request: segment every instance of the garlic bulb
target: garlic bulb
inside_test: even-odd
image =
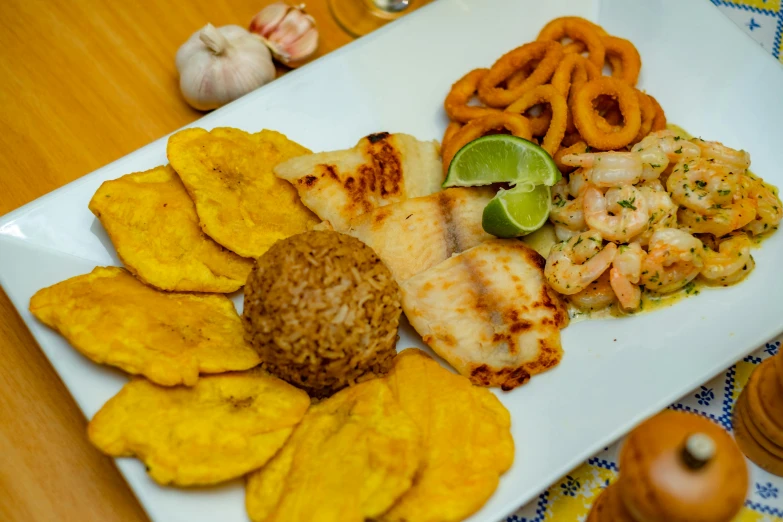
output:
[[[242,27],[231,25],[216,28],[210,24],[206,26],[192,35],[179,49],[176,56],[176,65],[180,75],[180,89],[187,102],[193,107],[199,110],[208,110],[220,107],[269,82],[275,78],[276,71],[269,50],[265,44]]]
[[[250,32],[258,35],[269,47],[275,57],[284,64],[290,67],[296,67],[306,62],[317,50],[319,37],[314,18],[304,12],[304,3],[294,8],[283,2],[277,2],[267,6],[252,19],[249,28]]]

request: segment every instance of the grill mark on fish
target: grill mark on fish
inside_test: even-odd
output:
[[[501,301],[501,296],[497,293],[492,291],[489,281],[482,277],[481,272],[475,262],[469,254],[463,257],[463,265],[465,268],[471,285],[475,293],[476,299],[474,306],[475,310],[482,314],[486,320],[491,323],[495,332],[492,338],[492,343],[505,343],[508,347],[508,352],[513,355],[517,354],[519,349],[513,336],[508,335],[507,331],[511,327],[506,322],[506,314],[502,313],[497,305]]]
[[[519,354],[518,335],[535,328],[536,324],[522,317],[520,313],[529,312],[531,308],[525,307],[521,310],[519,306],[510,303],[501,292],[493,292],[488,282],[482,276],[473,259],[469,256],[463,256],[463,264],[476,295],[474,309],[483,315],[484,320],[489,319],[495,330],[491,342],[496,343],[503,343],[507,345],[509,355],[514,356]],[[532,374],[551,368],[560,362],[559,349],[545,339],[538,339],[538,354],[532,361],[526,362],[517,367],[507,367],[496,369],[484,364],[473,367],[470,372],[472,382],[487,386],[499,382],[502,390],[509,391],[529,381]],[[535,297],[540,298],[532,305],[533,309],[538,306],[553,309],[555,313],[555,323],[562,323],[568,320],[562,307],[557,305],[557,301],[550,293],[549,287],[545,285],[540,296],[515,296],[510,302],[529,302]],[[518,250],[535,265],[541,267],[541,256],[520,243],[518,245],[506,244],[506,248],[510,247]],[[518,293],[523,290],[519,285],[514,285]],[[545,319],[541,324],[547,324],[550,320]]]
[[[359,214],[369,212],[378,205],[376,201],[377,194],[383,199],[404,194],[401,152],[387,139],[391,136],[387,133],[378,133],[367,137],[362,150],[368,158],[367,162],[359,166],[354,176],[348,176],[343,182],[335,171],[334,167],[329,165],[320,165],[325,171],[322,176],[327,175],[342,185],[348,195],[350,209],[361,208]]]
[[[374,133],[367,136],[368,141],[373,144],[379,141],[386,139],[390,134],[387,132],[381,132],[379,133]]]
[[[458,228],[455,223],[453,214],[454,202],[450,195],[450,191],[446,190],[437,194],[436,200],[441,218],[441,228],[443,235],[443,239],[446,246],[446,252],[447,258],[456,253],[459,253],[463,251],[460,239]]]
[[[309,187],[312,187],[316,182],[318,178],[316,176],[312,175],[308,175],[303,178],[300,178],[300,179],[296,181],[300,184],[304,184]]]
[[[333,165],[323,165],[324,175],[328,176],[334,180],[339,182],[341,180],[340,179],[336,171],[336,167]],[[346,179],[346,183],[347,185],[347,181]]]
[[[372,162],[372,177],[373,181],[372,192],[376,191],[375,183],[377,182],[380,186],[380,193],[382,197],[393,195],[398,195],[402,192],[402,188],[403,177],[401,155],[399,151],[388,140],[389,134],[385,133],[382,137],[376,137],[374,141],[368,137],[370,145],[367,150]]]

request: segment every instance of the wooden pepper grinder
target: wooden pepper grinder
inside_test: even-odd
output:
[[[730,522],[742,508],[747,491],[749,478],[745,459],[730,435],[718,425],[699,415],[668,410],[645,421],[628,435],[620,453],[620,475],[617,481],[605,489],[593,505],[587,522]]]
[[[735,405],[734,416],[734,430],[738,445],[748,458],[763,469],[777,476],[783,476],[783,352],[767,359],[755,369]]]

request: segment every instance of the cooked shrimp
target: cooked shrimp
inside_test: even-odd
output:
[[[657,140],[657,145],[667,157],[670,163],[676,163],[683,160],[688,160],[696,158],[701,155],[701,150],[697,145],[683,138],[672,131],[668,130],[661,130],[650,133],[645,139],[650,139],[647,143],[652,144],[653,139]]]
[[[701,241],[684,231],[673,228],[663,228],[656,231],[651,238],[648,248],[648,254],[643,258],[640,282],[649,290],[659,293],[667,293],[679,290],[698,275],[703,265],[701,255],[703,248]]]
[[[735,171],[741,173],[748,169],[751,163],[750,156],[745,150],[736,150],[726,146],[719,142],[707,141],[695,137],[692,141],[701,149],[701,156],[709,161],[721,164]]]
[[[587,231],[586,226],[584,229],[576,230],[572,230],[563,225],[555,224],[554,227],[555,234],[559,242],[566,241],[582,233]]]
[[[711,283],[717,283],[726,286],[737,282],[745,278],[755,266],[750,252],[751,242],[746,233],[736,233],[721,241],[717,252],[705,247],[703,254],[704,264],[699,274]]]
[[[603,309],[613,304],[616,300],[615,293],[610,283],[609,275],[610,271],[606,270],[600,277],[591,283],[583,290],[575,294],[568,296],[568,301],[581,310],[586,311],[594,311]]]
[[[588,186],[588,182],[585,169],[580,169],[569,174],[568,188],[569,194],[574,198],[579,197]]]
[[[604,196],[596,187],[590,186],[584,191],[584,219],[589,227],[601,233],[603,237],[611,241],[626,242],[643,231],[648,226],[649,214],[644,196],[640,190],[632,186],[610,188]]]
[[[583,207],[583,200],[582,195],[573,199],[569,199],[568,184],[562,179],[552,187],[553,200],[550,215],[550,220],[557,226],[561,226],[576,231],[587,229],[584,218]]]
[[[747,225],[755,220],[757,213],[757,202],[750,197],[744,197],[731,204],[715,209],[713,213],[706,215],[687,208],[678,209],[677,219],[682,229],[692,233],[709,233],[718,237],[726,235]]]
[[[650,216],[648,220],[649,226],[640,234],[632,238],[632,242],[637,242],[643,247],[647,246],[652,235],[657,229],[661,228],[676,227],[677,211],[678,207],[671,199],[669,195],[664,189],[659,180],[646,181],[638,187],[642,193],[646,202]]]
[[[757,202],[757,214],[754,220],[742,228],[754,235],[759,235],[771,231],[776,230],[783,216],[783,205],[780,200],[774,189],[765,183],[760,179],[751,179],[750,187],[748,191],[748,197]]]
[[[658,179],[670,163],[668,157],[659,144],[660,137],[649,135],[632,147],[631,152],[638,154],[643,165],[642,180],[651,180]]]
[[[596,231],[587,231],[567,241],[554,245],[547,259],[545,270],[545,277],[554,290],[565,295],[572,295],[583,290],[609,268],[617,251],[617,247],[613,242],[603,246],[603,239],[600,233]]]
[[[563,156],[562,162],[567,165],[582,167],[588,169],[585,173],[589,181],[593,184],[600,187],[614,187],[624,185],[632,185],[640,181],[642,174],[642,161],[638,154],[627,152],[603,152],[599,153],[572,154]]]
[[[610,284],[621,306],[625,310],[635,310],[639,308],[641,301],[641,290],[638,285],[641,276],[643,260],[646,254],[638,243],[632,243],[620,247],[613,263],[610,273]]]
[[[712,214],[724,205],[728,205],[735,199],[742,196],[740,174],[732,172],[727,166],[701,158],[678,162],[675,166],[667,181],[667,188],[673,200],[679,205],[704,214]]]

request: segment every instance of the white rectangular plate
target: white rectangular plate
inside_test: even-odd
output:
[[[667,309],[622,320],[583,322],[563,330],[564,361],[558,367],[510,393],[497,393],[512,415],[517,458],[493,497],[471,520],[494,522],[530,499],[584,459],[626,432],[636,423],[702,383],[783,329],[777,297],[783,294],[779,260],[783,254],[783,234],[779,233],[754,254],[758,265],[747,281],[735,287],[705,292]],[[316,151],[352,147],[360,137],[376,131],[406,132],[423,139],[440,138],[446,122],[441,106],[451,83],[472,68],[491,65],[500,54],[535,38],[541,26],[554,17],[570,14],[595,18],[594,2],[570,0],[440,0],[400,21],[275,82],[194,123],[200,127],[232,126],[247,130],[276,129]],[[600,6],[599,22],[611,33],[633,40],[644,59],[641,86],[657,97],[671,121],[698,135],[751,151],[754,172],[783,187],[778,148],[783,141],[783,107],[778,98],[783,89],[783,72],[772,58],[705,0],[604,0]],[[120,264],[105,234],[86,206],[100,182],[165,163],[165,137],[0,219],[0,282],[88,419],[127,381],[122,373],[89,363],[56,334],[36,322],[27,309],[29,299],[36,290],[91,270],[95,265]],[[152,519],[159,522],[246,521],[241,480],[222,487],[188,490],[157,487],[145,474],[143,465],[134,459],[118,459],[118,465]],[[421,345],[416,336],[404,331],[400,346]]]

